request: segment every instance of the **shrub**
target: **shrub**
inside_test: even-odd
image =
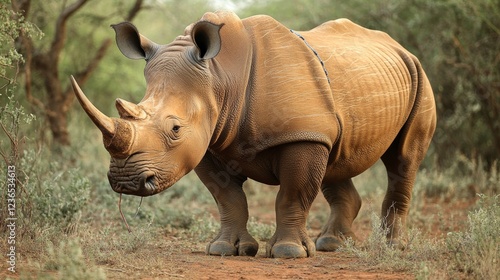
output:
[[[219,223],[208,213],[198,216],[190,227],[188,231],[188,235],[193,238],[200,242],[204,241],[208,241],[215,237],[220,227]]]
[[[13,95],[10,95],[7,99],[6,104],[0,108],[0,125],[1,127],[0,134],[5,134],[6,137],[2,137],[0,141],[0,155],[2,156],[5,166],[0,173],[0,181],[1,193],[6,196],[8,192],[7,175],[7,166],[14,166],[15,182],[14,180],[16,198],[23,194],[20,190],[24,188],[24,175],[27,173],[21,168],[18,163],[20,157],[20,153],[19,149],[20,143],[27,139],[21,135],[21,126],[24,124],[29,124],[34,118],[34,116],[26,113],[23,108],[16,101]],[[5,196],[0,201],[0,211],[2,211],[2,216],[6,217],[7,206],[6,204],[7,200]],[[16,215],[19,215],[19,211],[22,213],[23,208],[19,209],[24,204],[16,204]],[[0,218],[0,231],[5,230],[5,220]]]
[[[396,271],[417,271],[423,267],[432,260],[437,259],[442,247],[438,241],[429,239],[423,237],[420,231],[412,229],[404,233],[402,239],[406,240],[406,245],[404,250],[394,247],[387,242],[386,233],[382,226],[382,220],[377,214],[372,214],[371,219],[372,231],[366,240],[359,246],[355,246],[354,242],[350,239],[338,250],[352,254],[358,257],[363,264],[372,268],[388,269]]]
[[[263,223],[258,221],[255,217],[250,217],[249,221],[248,222],[248,228],[250,235],[251,235],[258,240],[263,241],[267,241],[271,238],[274,233],[276,226],[274,223],[270,224]]]
[[[23,130],[33,122],[34,116],[25,112],[24,108],[16,101],[14,97],[10,96],[7,103],[1,109],[0,123],[4,134],[8,136],[0,141],[0,151],[6,165],[15,166],[16,206],[16,217],[19,221],[17,235],[21,238],[26,235],[33,238],[44,229],[56,228],[68,231],[74,229],[80,213],[90,198],[90,182],[79,174],[77,169],[72,168],[70,164],[63,164],[66,160],[52,154],[50,150],[45,149],[41,146],[37,148],[32,139],[23,136]],[[7,194],[7,173],[2,171],[0,175],[2,193]],[[0,211],[6,212],[6,199],[0,199]],[[0,222],[0,232],[7,228],[4,225],[5,221],[3,218]]]
[[[90,185],[89,180],[80,176],[77,169],[61,170],[60,164],[56,163],[52,163],[49,168],[48,174],[47,178],[43,178],[34,188],[30,188],[28,192],[33,201],[34,211],[38,213],[37,221],[41,226],[50,225],[61,225],[64,227],[69,225],[77,219],[80,212],[84,207],[89,199],[90,193]]]
[[[449,233],[446,240],[448,248],[452,256],[454,268],[466,273],[470,276],[476,279],[500,279],[498,272],[500,257],[500,238],[497,231],[500,227],[500,195],[489,197],[480,194],[480,199],[478,203],[479,208],[469,213],[468,218],[468,227],[466,231],[462,232],[453,232]]]
[[[69,279],[74,280],[95,279],[97,280],[102,279],[106,279],[105,272],[101,269],[88,265],[83,255],[82,247],[77,240],[62,241],[57,248],[49,244],[48,253],[48,257],[49,261],[45,264],[45,269],[52,271],[57,271],[57,277],[51,277],[48,275],[44,275],[44,279]]]

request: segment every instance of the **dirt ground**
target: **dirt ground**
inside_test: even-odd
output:
[[[191,279],[288,279],[412,279],[412,276],[402,273],[379,271],[356,271],[356,259],[347,257],[340,253],[327,253],[319,252],[314,258],[300,259],[269,259],[260,254],[256,257],[219,257],[207,256],[202,252],[195,252],[185,251],[174,257],[163,257],[156,261],[165,263],[164,267],[148,271],[132,265],[112,266],[105,268],[109,279],[174,279],[178,278]]]
[[[317,252],[316,257],[303,259],[271,259],[265,257],[265,242],[261,242],[257,257],[206,256],[204,252],[205,243],[193,243],[181,237],[165,234],[134,251],[127,256],[122,252],[112,252],[119,257],[96,264],[105,272],[108,279],[236,279],[414,279],[415,275],[406,272],[377,269],[372,269],[365,266],[360,259],[341,252]],[[418,217],[422,217],[422,222],[417,218],[418,227],[426,238],[444,238],[447,232],[457,230],[463,230],[467,219],[467,213],[474,205],[474,199],[464,202],[449,202],[426,200],[424,204],[419,210]],[[265,220],[274,221],[274,214],[270,207],[258,207],[250,204],[250,215],[258,217],[260,221]],[[356,233],[361,239],[365,239],[371,231],[370,221],[364,216],[355,221]],[[39,274],[42,269],[29,264],[21,269],[23,276]],[[1,265],[0,279],[6,278],[19,279],[19,275],[13,275],[7,271],[5,261]],[[325,200],[313,205],[312,212],[326,209]],[[321,226],[311,223],[310,235],[312,238],[317,235]],[[368,204],[360,212],[373,211]],[[43,271],[51,274],[56,272]]]
[[[387,279],[414,279],[415,276],[404,272],[379,270],[366,268],[359,259],[340,252],[317,252],[315,257],[303,259],[270,259],[265,257],[265,242],[260,243],[259,251],[256,257],[231,257],[207,256],[203,250],[204,244],[187,249],[178,248],[184,241],[166,238],[162,246],[149,248],[144,254],[145,258],[155,259],[151,261],[158,264],[142,268],[133,264],[121,263],[110,264],[105,266],[107,276],[111,279],[247,279]],[[442,238],[450,231],[459,230],[465,226],[467,217],[467,211],[474,205],[474,200],[463,202],[457,202],[427,201],[419,216],[432,218],[430,223],[424,221],[425,226],[421,229],[424,235],[430,238]],[[357,233],[360,238],[366,238],[371,231],[370,221],[362,219],[356,223]],[[275,216],[268,214],[273,212],[262,208],[254,208],[254,215],[272,220]],[[311,225],[310,234],[312,238],[320,232],[320,226]],[[326,207],[322,201],[313,205],[317,208]],[[439,218],[434,214],[439,213]]]

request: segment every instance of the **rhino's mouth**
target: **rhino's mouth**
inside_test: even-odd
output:
[[[154,172],[150,171],[145,171],[138,175],[134,178],[125,178],[117,176],[111,172],[108,173],[108,179],[110,184],[112,188],[115,192],[120,193],[139,196],[148,196],[152,195],[156,193],[156,178]]]

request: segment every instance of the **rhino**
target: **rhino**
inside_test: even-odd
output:
[[[119,118],[108,117],[97,109],[87,98],[73,77],[72,83],[76,96],[84,110],[102,133],[104,145],[111,157],[108,178],[112,189],[121,194],[148,196],[156,194],[168,188],[193,169],[215,199],[220,215],[220,231],[208,245],[206,251],[210,255],[256,256],[260,244],[247,232],[248,204],[242,185],[249,178],[268,185],[280,185],[275,204],[276,230],[266,247],[266,257],[289,258],[313,257],[317,251],[334,251],[348,238],[357,239],[352,227],[362,202],[351,180],[381,159],[387,170],[388,184],[381,211],[388,242],[402,244],[401,232],[405,227],[416,174],[430,144],[436,125],[436,108],[431,86],[418,59],[385,33],[364,28],[346,19],[329,21],[309,31],[291,30],[269,16],[261,15],[241,19],[232,12],[205,13],[200,20],[186,27],[183,34],[167,45],[157,44],[138,32],[136,27],[128,21],[113,25],[119,50],[128,58],[146,60],[144,73],[147,86],[144,98],[137,104],[120,99],[115,100]],[[330,215],[320,234],[313,240],[305,229],[308,212],[320,189],[330,206]]]

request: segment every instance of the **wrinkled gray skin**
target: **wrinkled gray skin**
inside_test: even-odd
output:
[[[316,250],[334,251],[345,237],[357,238],[351,228],[362,202],[350,179],[380,160],[386,165],[389,183],[381,211],[390,242],[399,242],[399,234],[405,224],[416,174],[435,130],[436,116],[434,100],[430,84],[417,59],[384,33],[363,28],[345,19],[328,22],[310,31],[300,32],[305,41],[269,16],[256,16],[241,20],[233,12],[206,13],[200,21],[187,27],[184,34],[167,45],[158,45],[138,33],[136,28],[128,22],[115,25],[118,48],[129,58],[146,60],[145,74],[147,89],[143,100],[138,105],[119,99],[115,102],[121,118],[110,118],[102,114],[90,103],[73,79],[74,91],[84,109],[103,134],[104,143],[111,156],[109,181],[115,192],[143,196],[153,195],[167,189],[193,168],[214,197],[220,211],[221,231],[207,247],[207,253],[214,255],[256,255],[259,243],[247,232],[248,208],[242,184],[249,178],[271,185],[281,185],[276,200],[276,232],[269,241],[266,249],[268,257],[291,258],[313,256]],[[331,216],[314,243],[308,235],[305,227],[308,211],[320,189],[330,205]]]

